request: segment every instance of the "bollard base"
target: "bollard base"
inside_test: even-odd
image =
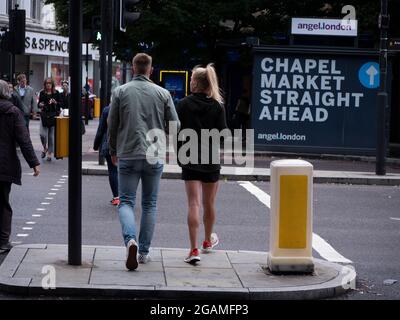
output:
[[[314,263],[312,257],[275,257],[268,253],[268,267],[271,273],[304,273],[309,274],[314,272]]]

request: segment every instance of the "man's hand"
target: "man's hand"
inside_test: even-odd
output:
[[[40,166],[37,166],[33,168],[34,173],[33,174],[34,178],[35,177],[39,176],[40,172]]]
[[[113,165],[116,166],[118,165],[118,159],[116,155],[112,155],[111,157]]]

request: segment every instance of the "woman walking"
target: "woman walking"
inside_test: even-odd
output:
[[[52,154],[54,151],[54,128],[56,119],[55,118],[59,115],[61,107],[61,100],[59,92],[55,88],[55,84],[52,78],[47,78],[44,82],[44,89],[40,92],[39,97],[39,106],[41,113],[40,136],[41,141],[43,148],[41,155],[42,158],[45,158],[47,153],[47,161],[52,161]]]
[[[120,204],[118,193],[118,168],[113,163],[109,151],[109,147],[107,139],[108,135],[108,129],[107,120],[110,108],[110,106],[106,106],[103,110],[99,123],[94,142],[93,148],[95,151],[99,150],[99,154],[105,158],[107,162],[108,170],[109,182],[113,197],[110,203],[116,206]]]
[[[39,162],[35,154],[26,124],[24,118],[24,114],[15,106],[9,101],[11,94],[8,84],[4,81],[0,79],[0,253],[4,253],[10,251],[12,247],[10,240],[12,221],[12,209],[10,201],[11,184],[21,185],[21,164],[17,154],[16,146],[19,146],[23,156],[34,172],[33,176],[38,176],[40,172]]]
[[[226,128],[226,124],[225,113],[223,105],[223,99],[221,95],[215,70],[212,64],[208,64],[206,68],[200,67],[195,67],[192,73],[190,85],[192,94],[178,102],[177,111],[181,124],[181,130],[190,129],[194,130],[197,134],[198,140],[197,163],[192,163],[182,164],[182,159],[178,159],[179,163],[182,168],[182,180],[184,180],[188,203],[188,224],[191,249],[184,261],[188,263],[193,263],[200,261],[200,257],[197,240],[200,221],[200,209],[202,203],[203,209],[203,221],[205,234],[201,249],[205,253],[211,251],[219,242],[217,235],[213,233],[213,229],[216,218],[215,201],[217,193],[221,167],[219,163],[212,163],[213,153],[218,152],[216,155],[219,161],[219,146],[212,146],[210,141],[201,141],[201,129],[213,130],[212,129],[222,130]],[[201,153],[201,145],[208,142],[209,150],[209,156],[208,163],[203,164]]]

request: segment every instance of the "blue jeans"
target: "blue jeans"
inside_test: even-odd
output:
[[[137,242],[134,211],[136,200],[136,192],[140,180],[142,180],[142,213],[140,225],[139,242],[139,254],[148,254],[155,227],[157,211],[157,199],[160,181],[163,169],[163,164],[157,163],[153,165],[148,163],[147,160],[120,160],[118,166],[118,182],[120,202],[118,209],[125,246],[132,238]]]

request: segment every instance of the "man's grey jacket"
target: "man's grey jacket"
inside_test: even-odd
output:
[[[25,95],[22,97],[19,92],[18,85],[16,88],[15,86],[15,91],[16,95],[20,98],[23,104],[23,109],[24,115],[29,116],[33,111],[34,113],[38,112],[37,101],[36,95],[32,87],[28,86],[25,87]]]
[[[173,101],[169,91],[155,84],[144,75],[137,75],[130,82],[116,88],[113,92],[111,106],[108,118],[108,137],[110,152],[111,155],[115,155],[121,159],[130,159],[134,160],[145,159],[149,147],[155,143],[147,136],[150,130],[155,129],[160,129],[163,133],[167,131],[169,122],[176,121],[179,131],[179,121]]]

